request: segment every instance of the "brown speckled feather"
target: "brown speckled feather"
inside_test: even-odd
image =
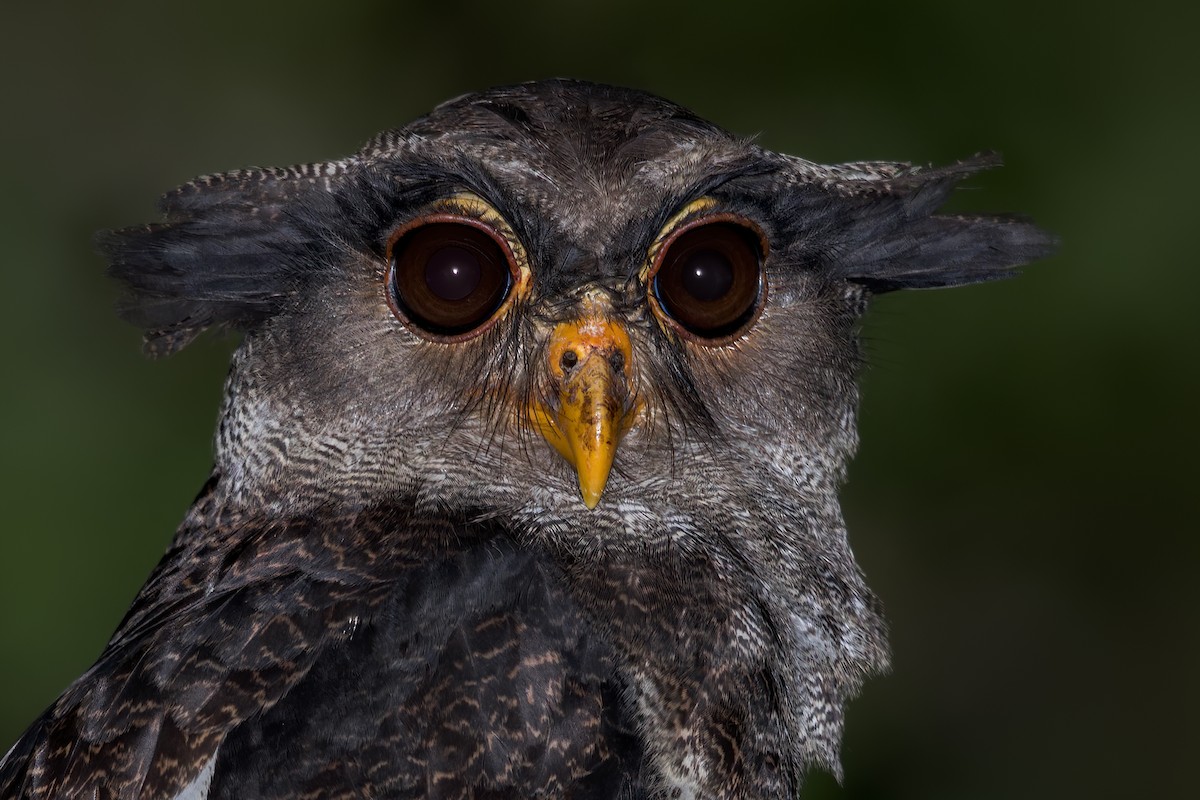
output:
[[[411,502],[269,522],[216,515],[203,498],[99,661],[41,719],[0,771],[0,798],[169,798],[179,794],[216,755],[211,798],[506,797],[637,797],[638,748],[622,726],[621,694],[612,654],[602,639],[587,637],[587,624],[563,589],[560,572],[548,561],[517,551],[498,527],[413,516]]]

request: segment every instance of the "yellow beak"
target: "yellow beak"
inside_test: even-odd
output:
[[[632,424],[635,412],[631,382],[631,343],[624,329],[601,313],[591,312],[579,320],[559,324],[550,336],[548,356],[554,391],[548,402],[534,402],[530,417],[544,437],[576,470],[583,502],[590,510],[596,507],[607,482],[619,442]]]

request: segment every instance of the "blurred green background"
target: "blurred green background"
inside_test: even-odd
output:
[[[863,445],[844,496],[851,540],[892,622],[895,671],[870,683],[849,713],[844,787],[815,774],[809,798],[1193,797],[1187,788],[1198,749],[1197,525],[1193,517],[1197,443],[1197,146],[1200,136],[1194,17],[1142,3],[1108,11],[1047,2],[888,4],[560,2],[460,3],[4,3],[0,15],[0,152],[4,160],[0,215],[4,441],[0,461],[0,752],[97,655],[207,474],[215,413],[232,341],[210,337],[164,363],[141,359],[138,333],[115,319],[115,293],[89,243],[94,230],[151,220],[159,193],[200,173],[254,164],[280,165],[336,156],[462,92],[538,77],[570,76],[647,88],[770,147],[826,162],[881,158],[943,163],[988,148],[1003,152],[1009,165],[977,179],[954,201],[959,209],[1024,211],[1063,238],[1062,254],[1005,284],[881,297],[864,325],[871,363],[864,377]]]

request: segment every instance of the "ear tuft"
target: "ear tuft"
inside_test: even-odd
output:
[[[307,256],[313,244],[312,238],[297,221],[296,204],[304,204],[332,191],[347,169],[343,161],[277,169],[252,169],[199,178],[166,195],[161,203],[167,222],[99,233],[96,246],[109,262],[109,273],[128,289],[117,307],[122,317],[144,330],[146,353],[154,357],[169,355],[181,349],[210,327],[245,329],[281,311],[314,276]]]
[[[891,174],[872,176],[868,179],[842,181],[833,189],[844,198],[834,202],[844,206],[839,229],[831,246],[830,270],[841,277],[878,292],[909,288],[935,288],[995,280],[1014,275],[1017,267],[1049,256],[1057,250],[1058,238],[1015,215],[935,215],[963,178],[1001,163],[998,154],[985,153],[946,167],[895,169]]]

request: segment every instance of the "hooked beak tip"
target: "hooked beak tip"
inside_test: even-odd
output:
[[[636,409],[629,405],[631,390],[628,366],[632,354],[628,335],[620,325],[607,318],[586,317],[578,322],[561,323],[551,336],[548,356],[551,374],[557,383],[558,398],[553,409],[538,402],[531,416],[544,437],[576,469],[581,499],[589,511],[596,508],[607,483],[618,445],[636,416]]]

